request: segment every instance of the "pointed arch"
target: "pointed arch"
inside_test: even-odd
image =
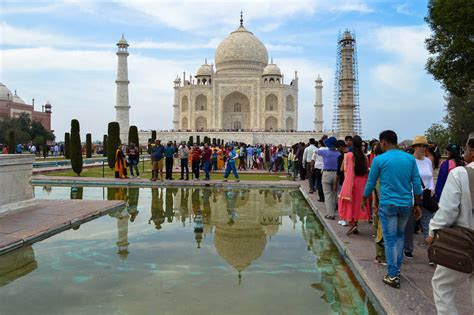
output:
[[[295,110],[294,101],[294,97],[292,95],[288,95],[286,98],[286,111],[291,112],[293,112]]]
[[[270,94],[266,96],[265,101],[265,110],[268,111],[276,111],[278,106],[278,100],[277,96],[273,94]]]

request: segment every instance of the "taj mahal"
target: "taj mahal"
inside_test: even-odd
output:
[[[314,107],[314,126],[312,131],[298,131],[298,74],[296,70],[290,79],[285,78],[277,64],[270,59],[267,48],[255,35],[244,26],[242,14],[236,31],[231,32],[217,47],[214,59],[215,65],[207,60],[198,68],[195,75],[186,76],[186,72],[174,79],[174,96],[172,106],[173,113],[172,130],[158,133],[158,138],[164,141],[187,141],[189,137],[197,134],[211,138],[250,143],[279,143],[288,144],[306,140],[310,137],[320,137],[323,133],[323,106],[322,97],[323,81],[318,74],[315,80],[315,103],[306,105]],[[129,123],[128,76],[127,60],[128,54],[128,44],[123,35],[117,44],[118,67],[117,72],[116,121],[120,124],[122,142],[127,143]],[[341,93],[354,93],[347,90],[348,82],[358,77],[353,75],[352,66],[346,54],[341,68],[346,74],[340,78]],[[350,53],[355,39],[346,31],[340,46]],[[151,132],[140,132],[140,143],[145,144],[151,136]],[[347,113],[351,113],[351,104],[344,104]],[[325,131],[330,134],[337,132]],[[344,100],[348,97],[339,97]]]

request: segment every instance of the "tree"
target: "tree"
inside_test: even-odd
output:
[[[441,82],[448,92],[454,95],[461,97],[466,96],[470,85],[474,82],[474,42],[473,38],[474,30],[474,6],[472,1],[460,0],[430,0],[428,7],[428,15],[425,19],[433,31],[431,37],[426,40],[426,46],[428,50],[433,56],[428,59],[426,66],[427,71],[433,75],[435,79]]]
[[[134,143],[137,146],[139,146],[139,139],[138,130],[136,126],[133,125],[129,127],[128,139],[129,143],[128,144]]]
[[[200,135],[197,135],[196,140],[197,138],[196,142],[198,146],[201,145],[200,139]]]
[[[193,143],[193,139],[194,141],[193,136],[189,136],[188,146],[191,146],[189,147],[193,146],[194,142]]]
[[[111,169],[114,169],[115,165],[115,154],[118,147],[121,143],[120,136],[120,127],[118,123],[119,122],[110,122],[108,125],[107,147],[107,156],[108,164]]]
[[[152,135],[151,139],[152,137],[152,142],[154,143],[156,139],[157,135],[156,130],[152,130]]]
[[[107,156],[107,135],[103,135],[103,147],[102,152],[103,150],[103,155],[104,157]]]
[[[92,134],[88,133],[86,135],[86,158],[91,158],[92,156],[92,142],[91,135]]]
[[[450,141],[450,134],[448,128],[446,128],[443,124],[439,123],[433,123],[432,126],[425,131],[425,135],[428,141],[436,143],[441,151],[443,153]]]
[[[70,133],[66,132],[65,134],[64,147],[64,151],[65,159],[69,159],[71,158],[70,149]]]
[[[71,122],[71,131],[70,148],[71,164],[73,171],[79,176],[82,171],[83,166],[83,162],[82,149],[80,135],[80,128],[78,120],[74,119]]]
[[[15,154],[16,150],[15,132],[14,130],[9,130],[8,135],[8,153],[11,154]]]
[[[467,140],[469,133],[474,130],[474,87],[468,92],[467,96],[461,97],[450,95],[447,99],[447,106],[446,104],[447,114],[444,119],[450,134],[451,142],[456,144],[463,145]]]

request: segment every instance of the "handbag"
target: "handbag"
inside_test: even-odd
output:
[[[433,213],[437,211],[439,208],[438,203],[436,199],[432,194],[431,190],[426,188],[424,185],[422,178],[420,176],[421,183],[423,190],[421,203],[422,207]]]
[[[428,251],[429,260],[440,265],[460,272],[469,274],[473,272],[474,268],[474,230],[466,227],[456,226],[457,225],[433,231],[435,232],[434,241]],[[474,170],[466,168],[468,174],[470,186],[472,208],[474,211]]]

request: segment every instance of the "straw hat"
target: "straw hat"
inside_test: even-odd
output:
[[[429,144],[426,138],[427,137],[421,136],[415,136],[411,145],[412,147],[416,145],[423,145],[428,146]]]

